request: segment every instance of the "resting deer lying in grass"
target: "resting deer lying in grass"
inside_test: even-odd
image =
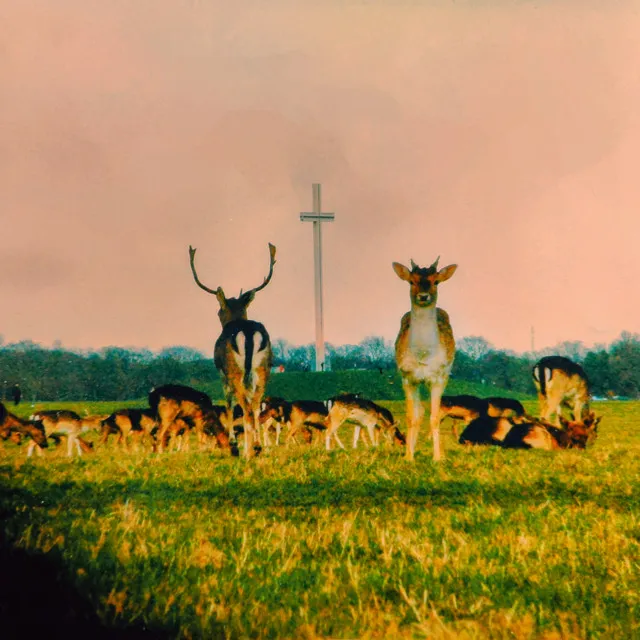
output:
[[[559,429],[545,420],[526,416],[517,422],[512,418],[492,418],[488,416],[482,416],[473,420],[464,431],[460,437],[460,444],[473,444],[496,445],[505,448],[534,448],[552,450],[574,448],[585,449],[587,445],[595,441],[597,434],[597,428],[601,418],[590,412],[582,421],[570,421],[561,416],[560,420],[563,428]]]
[[[451,278],[457,269],[457,264],[437,270],[438,259],[429,268],[421,268],[411,260],[411,269],[394,261],[393,267],[398,277],[410,284],[411,310],[402,317],[400,330],[395,344],[396,362],[401,375],[405,395],[408,430],[407,434],[406,459],[413,460],[419,431],[424,413],[420,395],[420,386],[424,383],[430,387],[431,397],[430,423],[433,440],[433,456],[436,461],[441,459],[439,430],[440,420],[440,402],[450,374],[455,354],[455,342],[448,314],[436,306],[439,284]]]
[[[336,439],[340,447],[344,448],[337,436],[337,431],[343,423],[349,421],[355,423],[354,428],[353,448],[356,448],[362,427],[366,428],[372,446],[378,446],[380,432],[392,436],[396,443],[406,445],[406,440],[404,436],[399,430],[392,414],[389,410],[369,400],[350,394],[345,394],[329,399],[326,404],[328,411],[328,428],[325,436],[326,440],[326,449],[330,451],[330,442],[332,437]]]
[[[596,417],[594,413],[589,413],[584,419],[577,421],[569,421],[560,415],[561,430],[545,421],[541,422],[515,424],[506,436],[502,444],[503,448],[536,448],[548,450],[569,449],[575,448],[584,449],[597,438],[597,428],[602,416]]]
[[[216,342],[214,350],[214,362],[221,376],[227,406],[230,412],[237,403],[242,408],[245,446],[244,455],[248,458],[261,449],[257,445],[254,449],[254,439],[259,436],[258,430],[260,408],[272,366],[273,354],[269,335],[263,324],[247,319],[247,310],[257,292],[265,288],[272,278],[276,251],[276,247],[269,243],[270,257],[270,265],[268,275],[260,286],[241,294],[236,298],[227,298],[221,287],[214,289],[207,287],[199,280],[195,267],[195,257],[196,249],[189,247],[190,263],[194,280],[199,287],[211,294],[215,295],[220,306],[218,314],[222,327],[222,332]]]
[[[158,451],[162,452],[167,445],[169,438],[185,435],[188,449],[188,433],[191,426],[196,433],[199,444],[203,445],[207,436],[213,437],[222,448],[229,448],[229,437],[227,431],[220,418],[220,412],[216,410],[208,395],[193,388],[181,385],[164,385],[152,390],[149,395],[149,402],[150,408],[159,426],[156,437]],[[234,447],[232,454],[237,453]]]
[[[20,418],[7,410],[5,406],[0,402],[0,439],[4,440],[11,439],[19,444],[23,437],[30,438],[33,443],[42,449],[48,447],[44,426],[41,421],[25,420]]]
[[[576,419],[583,417],[589,413],[590,394],[589,385],[586,374],[580,365],[562,356],[548,356],[540,359],[533,368],[532,373],[534,383],[538,392],[538,397],[540,405],[540,414],[543,419],[550,420],[552,415],[556,413],[556,425],[560,424],[561,407],[566,406],[571,408]]]
[[[84,453],[88,453],[93,451],[93,445],[87,442],[80,437],[80,433],[87,430],[83,426],[81,416],[72,411],[66,410],[49,410],[45,411],[38,411],[29,417],[32,420],[41,421],[44,427],[47,437],[52,437],[65,436],[67,439],[67,456],[72,458],[74,445],[76,449],[79,457]],[[33,451],[36,446],[35,442],[30,442],[27,456],[32,456]],[[38,446],[38,454],[41,455],[41,447]]]
[[[465,426],[474,420],[482,416],[487,416],[496,418],[503,417],[510,417],[518,419],[525,415],[524,407],[518,400],[500,397],[482,398],[470,395],[463,395],[449,396],[445,395],[441,399],[440,415],[442,419],[449,417],[454,421],[453,428],[454,437],[458,437],[455,421],[460,420]]]

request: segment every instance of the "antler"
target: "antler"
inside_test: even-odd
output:
[[[190,265],[194,279],[197,285],[201,288],[207,292],[211,294],[217,295],[221,288],[211,289],[206,286],[199,280],[195,267],[194,261],[195,257],[196,249],[189,246]]]
[[[267,286],[271,279],[273,274],[273,268],[275,264],[276,247],[270,243],[268,243],[270,254],[270,265],[269,272],[268,276],[264,279],[263,283],[257,287],[253,289],[248,291],[244,294],[245,296],[251,293],[255,294],[257,292],[261,290]]]
[[[410,259],[410,262],[412,271],[418,268],[419,268],[417,264],[412,260],[414,259]]]
[[[438,257],[434,263],[433,263],[429,269],[433,269],[435,271],[437,270],[438,262],[439,262],[440,256],[438,256]]]

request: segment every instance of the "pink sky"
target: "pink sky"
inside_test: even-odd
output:
[[[98,0],[5,0],[0,6],[0,227],[2,231],[0,332],[7,342],[28,339],[48,345],[58,338],[67,347],[188,345],[209,352],[220,330],[215,299],[197,288],[190,275],[187,246],[197,246],[199,274],[205,283],[233,295],[261,283],[268,266],[268,240],[278,247],[274,279],[250,307],[249,317],[263,322],[271,334],[297,344],[314,342],[312,230],[298,215],[311,209],[311,183],[323,184],[323,209],[336,212],[336,221],[324,226],[325,338],[335,344],[354,343],[371,334],[394,340],[402,314],[409,308],[408,287],[392,272],[392,261],[460,265],[455,277],[441,286],[439,304],[449,312],[456,337],[480,334],[502,349],[528,350],[532,324],[538,349],[565,340],[609,343],[623,330],[640,331],[640,256],[636,248],[640,233],[640,11],[636,2],[557,1],[553,2],[319,2],[218,3],[193,0],[144,0],[113,2]]]

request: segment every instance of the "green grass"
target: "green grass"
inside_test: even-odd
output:
[[[446,458],[440,466],[432,463],[426,426],[422,430],[415,464],[406,463],[398,447],[325,452],[320,446],[272,449],[249,463],[215,452],[123,454],[114,447],[98,449],[94,455],[68,461],[64,447],[47,451],[45,459],[25,460],[25,449],[6,442],[0,452],[0,531],[5,547],[18,558],[53,563],[67,591],[77,594],[108,628],[136,627],[172,637],[347,638],[640,638],[640,466],[640,403],[596,403],[595,409],[604,415],[596,445],[588,451],[542,452],[459,447],[444,426]],[[402,402],[385,402],[398,416],[402,417]],[[103,405],[93,405],[88,410],[102,412]]]

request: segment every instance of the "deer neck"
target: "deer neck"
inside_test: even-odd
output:
[[[412,351],[417,354],[428,354],[438,348],[440,343],[440,339],[437,321],[437,311],[435,303],[428,307],[421,307],[412,304],[409,331],[409,344]]]

